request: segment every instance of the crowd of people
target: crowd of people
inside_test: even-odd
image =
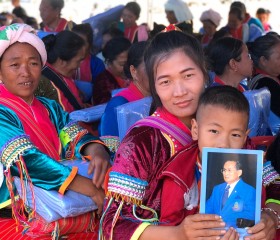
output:
[[[167,0],[164,4],[168,26],[155,22],[153,30],[145,23],[137,24],[142,9],[137,2],[129,2],[122,9],[119,20],[108,25],[102,33],[102,46],[96,51],[94,44],[95,32],[89,23],[76,23],[62,18],[61,13],[65,0],[41,0],[39,11],[42,20],[39,24],[15,0],[13,13],[1,12],[0,18],[0,139],[0,236],[4,239],[58,239],[65,237],[72,239],[219,239],[239,240],[236,218],[244,212],[240,207],[236,216],[236,201],[228,201],[226,205],[230,214],[225,216],[223,196],[225,191],[228,200],[233,192],[244,205],[254,207],[256,190],[242,180],[241,160],[229,160],[225,162],[222,173],[231,190],[224,183],[219,185],[219,194],[210,198],[212,210],[205,213],[199,213],[203,148],[259,149],[249,129],[250,113],[253,109],[245,96],[246,92],[267,88],[270,93],[270,109],[265,109],[270,115],[263,119],[270,126],[265,136],[269,141],[264,156],[262,198],[260,221],[254,222],[254,211],[249,214],[245,239],[280,239],[280,202],[279,181],[280,177],[279,160],[280,112],[279,108],[280,70],[280,37],[268,23],[270,11],[262,8],[258,9],[255,17],[250,16],[243,1],[233,1],[228,11],[228,23],[220,27],[221,15],[212,8],[201,13],[201,30],[196,33],[193,29],[193,15],[187,3],[181,0]],[[26,199],[30,188],[31,200],[37,203],[33,186],[64,195],[70,191],[90,197],[96,205],[96,210],[59,218],[52,222],[47,222]],[[149,115],[134,123],[127,132],[123,139],[113,151],[107,139],[120,137],[116,107],[138,101],[148,97],[152,99]],[[71,113],[80,110],[89,111],[102,104],[107,104],[104,113],[97,122],[85,124],[71,119]],[[81,158],[88,168],[88,178],[81,174],[78,166],[70,167],[63,163]],[[15,183],[15,177],[19,177],[22,195]],[[244,197],[245,184],[251,193]],[[232,174],[231,182],[226,180],[227,176]],[[80,82],[85,84],[86,88],[81,88]],[[39,37],[38,31],[45,33]]]

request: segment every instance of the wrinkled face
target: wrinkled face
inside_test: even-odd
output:
[[[229,161],[225,162],[224,166],[222,170],[223,170],[223,176],[226,183],[231,184],[239,180],[239,179],[242,174],[242,170],[237,170],[236,167],[236,162],[232,161]]]
[[[126,28],[136,25],[137,16],[133,13],[127,9],[125,7],[122,13],[121,17],[123,20],[124,25]]]
[[[239,62],[237,60],[236,62],[238,74],[239,72],[241,76],[241,79],[248,78],[246,77],[251,77],[253,69],[253,62],[249,53],[248,50],[247,46],[244,44],[242,48],[241,59]]]
[[[84,46],[78,51],[77,55],[68,61],[64,61],[59,70],[60,73],[67,77],[72,77],[75,73],[78,68],[79,68],[80,64],[84,59],[86,55],[86,47]]]
[[[203,23],[203,29],[204,29],[206,34],[210,36],[213,36],[216,31],[217,26],[215,25],[211,22],[206,20],[206,21],[201,22]]]
[[[232,14],[229,14],[228,19],[228,24],[229,28],[235,30],[239,29],[239,26],[240,28],[242,24],[242,20],[239,20],[236,15]]]
[[[176,17],[174,12],[172,11],[165,11],[166,15],[166,17],[169,23],[172,24],[176,24],[178,21]]]
[[[25,43],[15,43],[8,48],[4,53],[0,64],[0,79],[4,84],[8,91],[17,96],[21,98],[25,101],[30,104],[33,99],[33,94],[37,87],[39,83],[39,79],[41,74],[42,65],[40,56],[38,52],[34,47],[29,44]]]
[[[172,114],[179,118],[182,122],[188,126],[190,126],[190,122],[196,111],[199,97],[204,89],[204,78],[202,70],[195,64],[191,58],[181,51],[175,51],[165,59],[160,62],[157,67],[155,73],[155,88],[164,108]]]
[[[128,51],[124,51],[116,57],[116,59],[112,61],[112,62],[108,64],[108,66],[110,70],[113,74],[114,76],[118,77],[125,78],[124,69],[124,65],[126,64],[127,60]]]
[[[228,110],[224,109],[222,106],[214,105],[216,106],[208,105],[199,107],[196,115],[196,119],[192,119],[192,136],[193,140],[198,140],[198,144],[200,151],[200,158],[203,147],[222,148],[234,148],[238,149],[242,148],[246,140],[249,130],[247,130],[248,121],[248,117],[245,113]]]
[[[271,49],[269,59],[267,59],[263,57],[261,57],[260,62],[262,70],[263,70],[268,74],[274,77],[278,77],[280,74],[280,42]]]
[[[45,25],[49,26],[50,24],[51,23],[55,21],[59,18],[60,18],[60,9],[54,9],[50,4],[48,0],[42,0],[39,7],[40,15],[42,20]]]

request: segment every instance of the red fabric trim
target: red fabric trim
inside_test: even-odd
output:
[[[162,107],[163,108],[159,108],[155,111],[159,114],[160,114],[160,117],[164,119],[169,122],[170,122],[178,127],[184,132],[185,132],[191,136],[191,132],[189,128],[181,121],[176,117],[170,113],[164,108]]]
[[[222,85],[227,85],[216,75],[214,79],[214,82],[219,84]],[[237,88],[240,92],[244,92],[246,90],[239,84]]]
[[[44,27],[44,31],[49,32],[59,32],[65,30],[68,24],[68,21],[66,19],[62,18],[59,20],[59,22],[57,26],[54,30],[49,28],[50,27],[46,26]]]
[[[116,96],[121,96],[128,100],[130,102],[139,100],[143,98],[144,98],[144,96],[141,92],[135,85],[132,81],[129,86],[125,89],[115,95]]]
[[[32,143],[37,147],[44,153],[59,161],[60,157],[58,150],[62,149],[60,143],[55,127],[49,118],[49,114],[47,110],[43,104],[38,100],[34,96],[34,99],[31,105],[28,105],[25,101],[18,97],[12,94],[7,90],[3,84],[0,87],[0,103],[12,110],[16,113],[23,125],[24,130],[26,134],[30,136]],[[42,128],[49,129],[45,133]]]

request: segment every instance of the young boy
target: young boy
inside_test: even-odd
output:
[[[199,196],[198,195],[198,187],[200,180],[201,164],[201,156],[203,147],[228,148],[243,148],[247,138],[248,133],[249,109],[249,105],[247,100],[243,94],[235,88],[228,86],[217,86],[206,89],[201,96],[198,105],[196,119],[192,119],[192,127],[191,131],[194,142],[186,147],[172,158],[171,164],[163,171],[162,177],[164,180],[161,209],[161,215],[160,222],[164,222],[171,225],[177,225],[188,215],[193,214],[197,212]]]
[[[202,151],[203,147],[224,148],[233,148],[237,149],[246,148],[252,148],[246,142],[249,131],[248,127],[249,117],[249,104],[245,96],[235,88],[228,86],[215,86],[205,90],[200,98],[196,115],[196,119],[192,119],[192,126],[191,131],[194,142],[187,146],[174,156],[171,162],[163,172],[161,176],[163,181],[162,199],[161,206],[161,213],[159,222],[168,225],[177,225],[184,221],[186,216],[194,214],[198,212],[200,183],[201,163]],[[268,224],[262,228],[256,227],[252,233],[265,234],[267,228],[271,228],[272,236],[276,231]],[[237,234],[231,227],[224,237],[231,237],[236,238]],[[271,223],[275,217],[268,214],[270,217],[266,215],[265,219]]]

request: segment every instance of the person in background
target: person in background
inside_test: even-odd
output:
[[[245,42],[249,41],[253,41],[258,37],[263,35],[264,31],[263,27],[259,19],[250,16],[250,15],[247,11],[246,7],[244,3],[240,1],[235,1],[231,3],[230,9],[233,8],[239,8],[244,16],[243,23],[243,33],[244,35],[248,35],[248,40],[243,41]]]
[[[217,12],[211,9],[208,10],[203,12],[200,18],[201,23],[202,21],[203,26],[203,30],[204,30],[201,41],[203,45],[203,46],[207,46],[213,37],[215,33],[217,28],[219,25],[222,18],[220,14]]]
[[[40,29],[46,32],[59,32],[65,30],[71,30],[73,26],[75,23],[71,21],[67,21],[67,20],[61,17],[61,12],[64,6],[64,0],[41,0],[41,2],[39,8],[40,14],[42,21],[40,24]]]
[[[36,30],[39,30],[39,25],[36,19],[37,18],[31,17],[27,17],[25,21],[25,23],[29,25]]]
[[[241,81],[248,78],[252,76],[253,70],[253,63],[249,54],[247,46],[240,40],[230,37],[225,37],[218,40],[209,47],[207,54],[207,59],[210,70],[215,73],[215,77],[213,82],[211,86],[218,85],[229,85],[236,88],[243,93],[247,89],[246,85],[242,84],[241,85]]]
[[[27,14],[25,10],[21,5],[20,7],[20,0],[11,0],[11,2],[14,7],[13,11],[12,9],[12,14],[13,14],[17,17],[22,19],[23,21],[24,22],[25,22],[28,15]]]
[[[262,8],[258,8],[256,12],[256,16],[261,22],[266,33],[267,32],[268,32],[272,30],[272,28],[270,24],[269,23],[269,17],[271,13],[270,10]]]
[[[247,43],[248,48],[252,58],[254,66],[254,70],[253,77],[248,81],[248,85],[249,89],[260,89],[265,87],[269,90],[271,95],[269,121],[272,129],[273,135],[277,134],[280,128],[280,94],[279,96],[280,88],[280,82],[279,78],[280,72],[280,64],[279,60],[280,56],[280,38],[278,34],[270,32],[265,35],[258,38],[253,42]]]
[[[22,177],[22,186],[31,188],[30,183],[46,190],[53,190],[64,194],[66,190],[71,190],[91,197],[98,206],[100,213],[102,209],[104,192],[101,188],[103,184],[105,173],[110,166],[109,159],[109,152],[101,140],[91,135],[75,122],[70,122],[69,115],[55,101],[44,98],[34,98],[34,92],[39,82],[42,66],[46,63],[47,55],[44,44],[41,39],[34,34],[34,29],[25,24],[14,24],[0,29],[0,77],[1,81],[0,88],[0,121],[1,129],[0,152],[1,156],[0,173],[0,237],[6,239],[30,239],[28,235],[23,235],[32,224],[38,223],[34,214],[26,217],[19,209],[20,202],[14,200],[15,195],[13,183],[15,176]],[[85,155],[90,157],[89,172],[95,171],[93,180],[77,175],[77,168],[71,168],[61,164],[62,159],[83,158]],[[22,205],[22,210],[29,214],[31,210]],[[51,231],[46,234],[51,239]],[[77,234],[75,239],[80,239]],[[97,236],[91,232],[92,236]]]
[[[102,116],[99,128],[99,132],[100,136],[119,136],[116,108],[121,105],[126,103],[136,101],[150,95],[149,84],[146,73],[145,69],[144,60],[144,53],[147,46],[148,42],[141,41],[143,42],[133,43],[128,52],[128,56],[127,61],[124,68],[124,71],[127,77],[131,81],[128,87],[115,95],[108,103],[106,107],[105,111]]]
[[[174,24],[180,29],[184,32],[191,34],[193,33],[193,15],[190,10],[188,6],[184,1],[180,0],[168,0],[164,5],[166,16],[167,19],[170,24]]]
[[[125,6],[122,12],[121,18],[122,20],[123,21],[119,23],[118,28],[122,30],[124,32],[124,36],[130,40],[130,42],[133,42],[134,39],[138,29],[138,26],[136,22],[139,18],[141,10],[140,6],[138,3],[134,2],[128,2]]]
[[[73,76],[86,56],[86,48],[85,42],[80,36],[73,32],[65,30],[55,34],[50,34],[43,38],[47,53],[47,63],[42,70],[42,76],[38,87],[36,91],[36,96],[43,96],[57,101],[65,111],[70,112],[84,108],[86,105],[82,101],[82,97],[74,82]]]
[[[104,63],[105,60],[104,57],[102,53],[102,50],[105,46],[107,42],[113,38],[120,37],[124,37],[124,35],[123,31],[122,31],[115,26],[113,25],[108,28],[102,33],[102,46],[101,50],[97,55],[97,57],[101,59]]]
[[[91,90],[93,86],[96,78],[98,74],[99,74],[105,70],[105,66],[102,60],[97,57],[92,53],[93,37],[93,31],[89,23],[84,23],[82,24],[78,24],[73,27],[72,31],[76,33],[81,37],[83,38],[86,44],[86,56],[84,60],[80,63],[80,67],[77,70],[75,74],[74,79],[91,83],[92,85]],[[91,94],[90,99],[93,98]]]
[[[93,89],[93,96],[92,101],[93,105],[97,105],[108,102],[112,96],[112,91],[115,89],[123,88],[127,87],[129,82],[125,76],[124,71],[124,67],[126,63],[128,51],[132,43],[125,37],[117,37],[119,38],[114,38],[107,42],[107,43],[102,51],[102,53],[105,59],[106,69],[96,77],[96,80]]]

